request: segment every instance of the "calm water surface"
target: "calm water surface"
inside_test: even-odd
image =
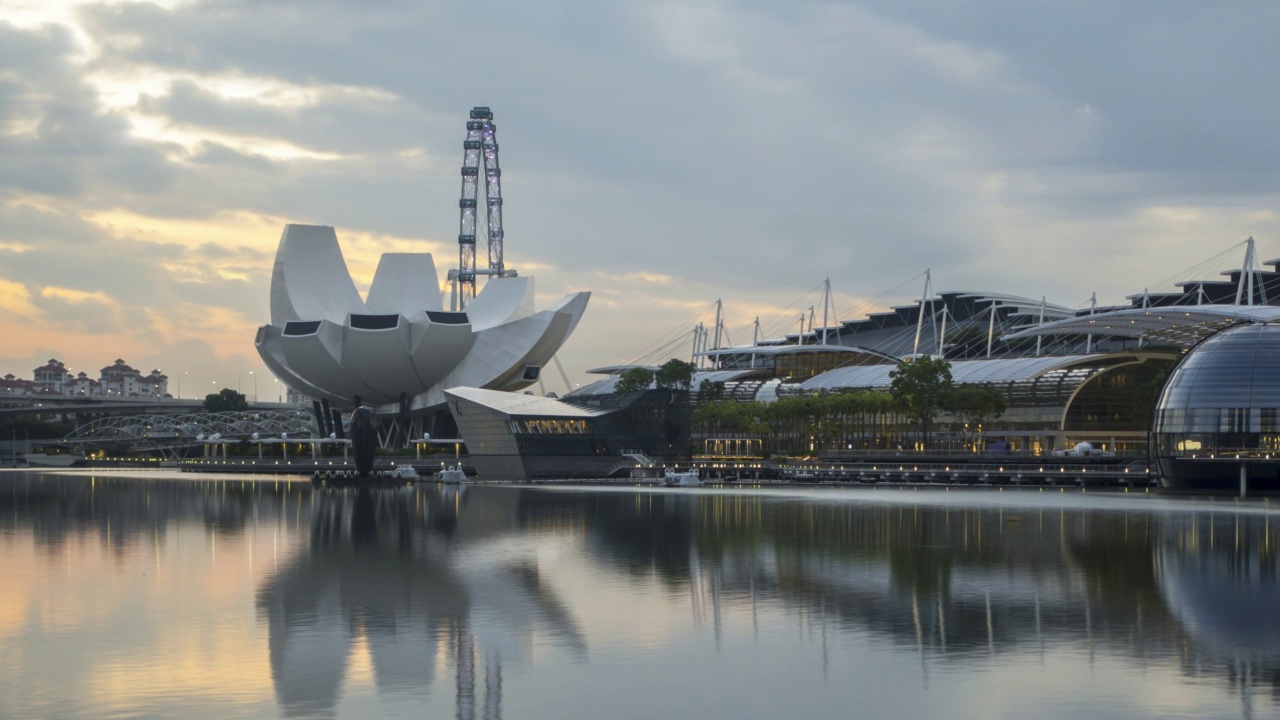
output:
[[[1275,717],[1280,714],[1280,593],[1276,552],[1280,517],[1267,502],[1179,501],[1121,495],[873,490],[754,491],[479,487],[336,491],[273,479],[229,480],[187,475],[2,472],[0,476],[0,717],[808,718]]]

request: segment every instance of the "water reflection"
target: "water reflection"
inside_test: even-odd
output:
[[[692,667],[715,682],[684,683],[674,702],[683,716],[831,714],[858,702],[891,709],[897,715],[1012,716],[1031,707],[1040,715],[1263,717],[1280,707],[1280,568],[1270,506],[1232,503],[1150,503],[1026,494],[1013,504],[970,493],[963,504],[941,494],[901,494],[836,492],[804,497],[707,492],[583,491],[474,487],[332,492],[294,483],[33,476],[0,474],[0,567],[21,567],[21,544],[34,543],[50,576],[66,565],[65,545],[93,540],[120,569],[107,571],[105,585],[141,582],[128,568],[132,556],[154,556],[146,583],[166,576],[167,563],[252,589],[251,617],[242,627],[269,677],[268,697],[255,699],[242,681],[244,708],[261,701],[283,716],[381,715],[486,718],[609,714],[586,697],[627,708],[627,715],[670,714],[668,688]],[[103,714],[89,678],[128,644],[102,611],[57,632],[80,638],[76,664],[32,666],[15,661],[0,678],[0,715],[31,716],[26,682],[63,698],[33,714]],[[22,657],[51,637],[5,607],[63,603],[36,572],[0,591],[0,656]],[[144,598],[156,651],[225,611],[211,598],[198,607],[157,592]],[[131,696],[129,710],[146,714],[220,714],[201,706],[191,683],[163,698]],[[743,665],[767,668],[767,694]],[[991,673],[1032,682],[983,684]]]
[[[524,554],[489,556],[467,550],[494,541],[517,526],[518,492],[489,492],[481,504],[464,497],[465,489],[422,490],[320,491],[312,508],[310,545],[262,587],[256,603],[268,622],[272,674],[279,702],[287,715],[320,713],[335,708],[356,639],[362,637],[369,650],[376,686],[383,691],[428,691],[434,679],[437,656],[452,667],[458,718],[473,718],[480,702],[484,719],[502,717],[502,665],[527,662],[535,634],[542,633],[580,658],[585,657],[587,642],[564,605],[540,579],[537,564]]]
[[[753,620],[761,604],[777,605],[811,625],[871,635],[916,652],[926,681],[933,664],[951,668],[982,656],[1019,656],[1057,645],[1081,645],[1091,665],[1099,653],[1122,657],[1138,667],[1172,661],[1186,676],[1220,682],[1241,700],[1240,714],[1251,717],[1253,690],[1265,687],[1273,700],[1280,697],[1280,591],[1275,534],[1268,509],[1253,506],[1248,513],[1191,504],[1169,512],[1111,511],[1105,498],[1092,507],[1042,507],[953,509],[921,503],[884,504],[818,503],[718,494],[647,494],[634,497],[530,494],[524,508],[527,519],[577,503],[580,520],[597,541],[590,546],[606,561],[641,579],[654,571],[671,589],[690,593],[694,615],[709,615],[717,637],[728,605],[750,605]]]

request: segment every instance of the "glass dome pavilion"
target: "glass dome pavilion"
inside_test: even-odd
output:
[[[1165,485],[1172,488],[1233,489],[1239,484],[1241,460],[1246,462],[1250,488],[1280,490],[1280,382],[1280,323],[1240,324],[1218,332],[1194,347],[1175,368],[1158,399],[1152,429],[1152,448]]]

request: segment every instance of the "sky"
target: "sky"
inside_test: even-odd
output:
[[[918,297],[928,267],[937,290],[982,290],[1023,295],[1076,308],[1161,288],[1253,235],[1263,260],[1280,256],[1280,97],[1270,73],[1280,64],[1280,6],[1273,2],[942,0],[543,1],[257,0],[134,2],[0,0],[0,372],[24,377],[52,356],[92,375],[119,357],[145,372],[160,367],[188,398],[227,386],[268,399],[280,390],[252,348],[256,327],[269,321],[268,290],[275,247],[286,222],[334,225],[358,287],[366,290],[381,252],[432,252],[441,271],[456,262],[462,143],[471,106],[493,108],[502,162],[507,265],[536,278],[540,308],[575,290],[593,291],[587,314],[559,356],[572,384],[586,381],[585,369],[660,355],[688,355],[692,327],[722,298],[731,342],[749,341],[756,315],[769,336],[792,331],[829,276],[837,318],[850,319]],[[546,391],[564,391],[558,373],[546,373]]]

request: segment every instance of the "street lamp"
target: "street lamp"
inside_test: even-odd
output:
[[[243,393],[241,390],[241,384],[243,377],[243,375],[248,374],[254,377],[254,401],[256,402],[257,398],[256,385],[256,374],[252,371],[247,371],[239,374],[237,382],[237,391]]]
[[[181,385],[182,377],[189,373],[183,372],[178,375],[177,380],[178,380],[177,387],[177,398],[181,399],[182,395],[181,394]]]
[[[236,391],[244,395],[240,388],[239,390],[239,385],[244,378],[244,375],[253,375],[253,402],[257,402],[257,374],[250,369],[250,372],[238,374],[239,376],[236,380]]]

